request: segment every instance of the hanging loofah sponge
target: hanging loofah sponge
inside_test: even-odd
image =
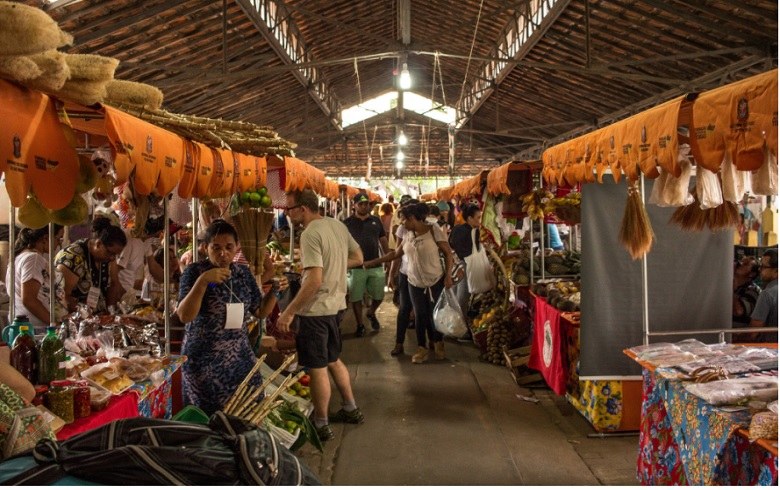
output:
[[[156,87],[146,84],[124,80],[115,80],[108,83],[107,90],[106,102],[110,104],[123,105],[123,104],[141,106],[153,109],[158,109],[162,106],[163,98],[164,97],[162,91]]]
[[[71,79],[77,80],[100,81],[108,81],[113,79],[115,71],[119,63],[118,59],[98,55],[88,54],[66,54],[65,59],[71,71]]]

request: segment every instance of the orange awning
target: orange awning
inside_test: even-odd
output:
[[[441,188],[437,189],[436,194],[436,199],[441,200],[448,201],[451,199],[454,186],[450,186],[450,187]]]
[[[215,176],[214,161],[214,157],[211,148],[195,141],[194,146],[196,150],[194,154],[196,159],[196,166],[198,170],[196,184],[193,190],[193,197],[202,198],[210,196],[211,183]]]
[[[239,171],[238,184],[238,190],[242,192],[265,186],[266,182],[266,162],[265,158],[252,155],[248,155],[234,152],[234,156],[238,157],[238,167]]]
[[[183,169],[182,163],[184,156],[184,146],[183,139],[177,135],[118,110],[108,106],[103,106],[106,119],[106,132],[117,154],[127,154],[133,167],[134,176],[133,181],[135,192],[140,195],[149,195],[156,187],[162,170],[165,175],[162,188],[170,186],[170,174],[178,173],[179,178]]]
[[[487,185],[488,193],[495,196],[502,195],[509,195],[511,192],[507,185],[509,168],[511,164],[507,163],[489,171],[487,178]]]
[[[430,201],[436,199],[436,194],[434,193],[425,193],[420,196],[420,201],[423,202]]]
[[[726,151],[731,152],[733,161],[739,170],[756,170],[762,165],[764,143],[776,156],[777,145],[778,71],[776,69],[715,89],[702,93],[693,103],[692,114],[691,149],[696,162],[715,173],[719,170]]]
[[[325,189],[322,195],[330,199],[337,199],[340,195],[340,187],[338,183],[326,178],[325,183]]]
[[[53,102],[49,97],[39,92],[21,88],[11,83],[0,80],[0,119],[5,137],[0,138],[0,172],[6,173],[6,187],[11,205],[21,207],[27,200],[28,192],[32,189],[44,207],[55,210],[65,207],[72,200],[79,172],[79,164],[76,152],[67,142]]]
[[[185,149],[183,170],[181,180],[179,181],[177,193],[181,198],[186,199],[192,198],[197,182],[199,166],[199,159],[197,156],[198,149],[196,148],[195,143],[190,140],[185,140]]]
[[[452,194],[453,197],[464,198],[473,195],[477,195],[481,196],[483,182],[486,178],[489,171],[483,170],[478,174],[455,184]]]
[[[209,190],[209,194],[205,197],[224,197],[230,194],[233,182],[233,162],[232,151],[221,149],[210,148],[214,164],[214,173]]]

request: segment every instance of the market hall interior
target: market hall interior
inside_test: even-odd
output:
[[[405,345],[406,355],[390,357],[395,341],[396,309],[388,296],[377,312],[382,328],[361,338],[354,337],[355,325],[353,315],[346,313],[341,327],[344,342],[342,357],[350,372],[357,403],[366,417],[362,425],[332,424],[336,437],[326,443],[322,454],[308,444],[300,450],[301,459],[328,485],[636,485],[638,435],[634,433],[599,435],[572,405],[545,386],[523,388],[516,384],[507,368],[479,361],[479,350],[475,345],[446,341],[447,360],[412,365],[411,356],[415,345],[413,329],[408,331]],[[334,393],[331,403],[332,411],[339,406],[338,395]]]

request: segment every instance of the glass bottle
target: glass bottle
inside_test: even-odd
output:
[[[49,390],[46,395],[46,407],[53,413],[65,421],[65,423],[72,423],[74,420],[74,391],[72,388],[72,382],[68,380],[58,380],[51,382]]]
[[[35,340],[29,331],[30,327],[26,325],[20,325],[19,335],[15,338],[11,352],[10,361],[11,365],[33,384],[37,383],[38,355]]]
[[[48,384],[52,381],[65,379],[66,375],[65,364],[65,351],[63,343],[57,334],[56,330],[57,326],[48,326],[46,335],[41,343],[39,358],[39,382],[42,384]]]
[[[91,394],[88,381],[84,380],[79,380],[74,383],[74,417],[77,419],[87,417],[91,414]]]

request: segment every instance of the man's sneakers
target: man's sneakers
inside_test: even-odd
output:
[[[316,429],[320,441],[323,442],[333,439],[335,436],[330,426],[327,424]]]
[[[364,417],[362,413],[359,408],[355,408],[354,410],[348,411],[343,408],[337,412],[329,415],[329,421],[333,422],[355,424],[360,424],[364,422]]]
[[[366,332],[366,328],[364,325],[360,324],[357,327],[355,335],[357,337],[362,337],[364,336]]]
[[[369,320],[371,324],[371,326],[374,331],[378,331],[381,327],[381,325],[375,315],[366,315]]]

